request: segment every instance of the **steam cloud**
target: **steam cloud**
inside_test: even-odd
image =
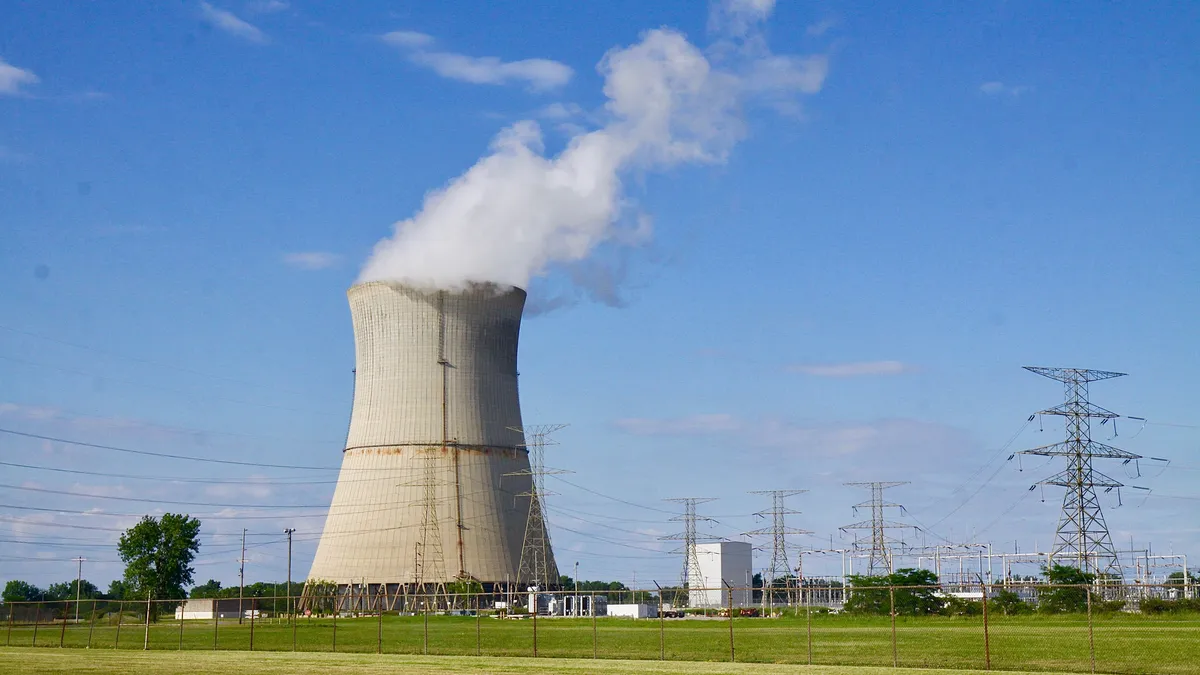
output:
[[[490,153],[445,187],[427,195],[419,214],[395,224],[395,235],[378,242],[358,281],[395,280],[422,287],[456,289],[472,282],[489,282],[526,288],[533,277],[544,274],[549,266],[583,261],[602,242],[641,243],[649,237],[649,219],[637,217],[635,226],[623,226],[622,175],[629,171],[662,169],[686,163],[720,163],[744,133],[740,106],[747,97],[758,95],[787,113],[796,111],[795,95],[818,92],[828,70],[825,56],[794,57],[771,54],[759,27],[772,10],[773,0],[728,0],[714,5],[709,24],[717,39],[707,56],[679,33],[669,29],[648,30],[635,45],[608,51],[597,67],[604,80],[604,123],[597,129],[576,133],[558,156],[545,157],[542,132],[536,121],[519,121],[496,135]]]

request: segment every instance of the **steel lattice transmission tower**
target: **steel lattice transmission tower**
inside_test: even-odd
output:
[[[529,509],[517,575],[518,583],[525,582],[535,585],[542,590],[546,590],[559,581],[559,572],[551,554],[551,544],[545,511],[545,498],[552,494],[545,489],[544,477],[549,474],[562,474],[568,471],[553,469],[547,470],[544,465],[544,453],[546,445],[558,445],[549,435],[566,427],[566,424],[547,424],[512,430],[524,433],[529,452],[530,470],[504,474],[511,476],[529,475],[532,479],[530,491],[521,493],[516,496],[529,498]]]
[[[661,537],[662,540],[683,541],[682,550],[684,557],[681,579],[681,588],[704,588],[705,585],[699,562],[696,546],[699,541],[718,541],[719,537],[702,536],[697,533],[697,523],[702,521],[707,522],[717,522],[711,518],[697,515],[696,508],[698,504],[715,501],[716,498],[683,497],[664,500],[683,504],[684,511],[682,515],[671,518],[671,522],[684,522],[684,532]]]
[[[764,603],[769,605],[773,603],[776,583],[781,577],[790,580],[785,581],[789,604],[791,600],[791,587],[790,576],[792,571],[788,560],[786,536],[790,534],[797,535],[812,534],[811,531],[786,527],[786,515],[801,513],[786,507],[784,500],[788,497],[804,493],[808,490],[761,490],[749,492],[756,495],[770,495],[772,502],[772,509],[755,513],[757,517],[771,518],[772,526],[750,531],[746,535],[770,535],[772,539],[772,551],[771,560],[763,581],[763,595]],[[799,577],[801,562],[798,555],[797,572]]]
[[[1090,434],[1091,419],[1102,419],[1102,424],[1120,415],[1088,402],[1089,383],[1124,376],[1124,373],[1084,369],[1036,367],[1025,366],[1026,370],[1065,383],[1065,403],[1038,413],[1065,417],[1067,437],[1066,441],[1023,451],[1019,454],[1068,457],[1068,468],[1038,483],[1066,488],[1062,509],[1051,554],[1051,558],[1072,557],[1079,569],[1096,574],[1121,573],[1117,557],[1096,492],[1096,487],[1107,491],[1121,488],[1123,484],[1092,468],[1092,458],[1135,460],[1141,456],[1092,440]]]
[[[907,484],[907,481],[893,481],[891,482],[848,482],[843,485],[869,488],[871,492],[871,500],[854,505],[853,509],[857,512],[861,508],[871,508],[871,520],[854,523],[838,528],[842,530],[871,530],[871,551],[868,568],[868,575],[873,576],[883,573],[891,574],[894,570],[888,544],[892,541],[886,535],[886,530],[912,528],[913,526],[884,519],[884,508],[904,508],[900,504],[884,502],[883,491],[888,488]]]

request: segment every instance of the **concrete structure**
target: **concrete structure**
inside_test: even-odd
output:
[[[656,605],[642,604],[607,604],[607,616],[612,617],[634,618],[636,619],[645,618],[658,618],[658,613]]]
[[[725,607],[730,601],[728,587],[733,587],[732,602],[735,607],[752,606],[752,545],[747,542],[724,541],[696,544],[696,550],[702,582],[689,589],[689,606],[699,608]]]
[[[517,578],[530,498],[513,496],[531,491],[530,465],[523,435],[517,383],[518,336],[526,292],[478,284],[460,292],[421,290],[390,282],[371,282],[353,286],[348,293],[354,328],[357,365],[353,406],[340,475],[309,576],[309,584],[328,582],[357,606],[374,607],[380,597],[388,608],[400,607],[408,595],[467,578],[488,585],[529,583]],[[553,579],[559,574],[550,557]]]
[[[239,612],[239,601],[236,597],[231,599],[188,599],[175,609],[175,620],[211,620],[215,618],[224,618],[237,619]],[[242,606],[248,612],[251,606],[250,600],[242,600]],[[217,613],[217,617],[214,617],[214,609]]]

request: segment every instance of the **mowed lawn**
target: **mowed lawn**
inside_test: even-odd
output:
[[[0,672],[41,674],[66,672],[87,674],[150,673],[165,675],[227,675],[231,673],[244,673],[288,675],[370,673],[386,673],[399,675],[477,673],[514,674],[543,673],[594,673],[599,671],[595,661],[588,659],[438,656],[308,653],[169,652],[59,650],[0,647]],[[619,675],[648,673],[666,675],[778,675],[803,671],[808,675],[886,675],[897,672],[890,668],[843,666],[802,666],[769,664],[691,663],[651,661],[608,660],[603,663],[603,672]],[[921,671],[941,675],[980,672],[961,670]]]
[[[891,622],[886,618],[820,616],[810,625],[803,619],[734,619],[732,654],[728,620],[543,619],[537,621],[536,651],[538,657],[686,661],[864,666],[909,667],[983,670],[987,666],[983,620],[979,618],[899,618],[893,652]],[[1090,672],[1094,655],[1097,672],[1200,675],[1200,617],[1143,617],[1135,614],[1096,617],[1090,638],[1086,616],[991,618],[987,637],[992,670]],[[303,653],[383,654],[528,657],[534,654],[534,626],[531,620],[434,616],[429,618],[390,616],[383,617],[300,619],[294,627],[273,619],[257,621],[253,627],[253,649],[257,652],[292,652],[294,634],[296,650]],[[43,624],[36,629],[36,654],[59,647],[92,647],[88,653],[140,651],[146,643],[152,652],[182,650],[225,653],[251,650],[251,623],[163,620],[146,628],[131,617],[119,629],[112,620],[78,624]],[[1,644],[22,647],[34,646],[34,628],[18,625],[7,628]]]

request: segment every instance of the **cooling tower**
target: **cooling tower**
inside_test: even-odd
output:
[[[467,578],[489,585],[522,581],[517,578],[531,499],[530,461],[524,445],[517,381],[518,334],[526,294],[523,290],[480,285],[461,292],[420,290],[390,282],[371,282],[353,286],[348,292],[356,344],[356,371],[353,406],[340,474],[309,576],[310,583],[321,581],[371,594],[392,594]],[[548,567],[558,578],[551,553]]]

